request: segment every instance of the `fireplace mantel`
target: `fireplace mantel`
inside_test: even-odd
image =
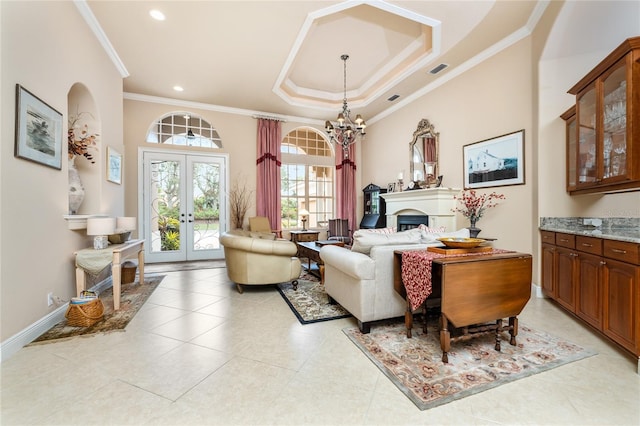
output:
[[[418,215],[423,214],[429,216],[429,227],[435,227],[444,226],[447,231],[452,231],[457,230],[456,218],[456,214],[453,210],[456,204],[454,197],[462,190],[454,188],[431,188],[381,194],[386,203],[387,227],[397,227],[397,215]]]

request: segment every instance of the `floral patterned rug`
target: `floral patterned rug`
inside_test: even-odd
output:
[[[542,332],[534,330],[520,323],[516,346],[509,345],[509,334],[505,333],[501,342],[501,352],[494,351],[495,335],[485,335],[462,342],[452,342],[448,365],[441,361],[442,354],[435,320],[431,320],[432,325],[428,329],[428,334],[424,334],[421,327],[414,326],[412,339],[407,339],[404,322],[395,321],[372,326],[370,334],[363,334],[355,327],[342,330],[386,376],[421,410],[425,410],[575,361],[592,356],[597,353]]]
[[[324,290],[324,286],[320,284],[317,278],[307,273],[304,273],[298,281],[298,287],[297,291],[293,290],[292,283],[282,283],[277,285],[277,289],[298,319],[301,324],[307,324],[324,321],[328,321],[347,317],[351,314],[338,304],[330,304],[327,295]]]
[[[71,338],[77,336],[85,336],[100,333],[105,333],[113,331],[123,331],[126,326],[161,282],[166,275],[148,275],[145,273],[144,285],[139,285],[138,276],[134,282],[129,284],[122,284],[121,289],[120,309],[117,311],[113,311],[113,291],[111,287],[102,291],[99,296],[103,303],[104,307],[103,319],[88,327],[77,327],[69,326],[65,319],[37,338],[30,345],[45,343],[49,343],[56,340]]]

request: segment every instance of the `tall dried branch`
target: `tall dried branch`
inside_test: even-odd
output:
[[[229,199],[231,219],[233,229],[237,229],[242,228],[245,217],[251,203],[252,193],[253,191],[247,188],[246,183],[244,179],[238,179],[233,182],[229,195]]]

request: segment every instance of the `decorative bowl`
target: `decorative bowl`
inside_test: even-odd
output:
[[[108,236],[108,239],[111,244],[120,244],[124,243],[128,241],[130,237],[131,231],[128,231],[120,233],[114,234]]]
[[[447,238],[438,238],[438,240],[442,242],[446,246],[452,248],[473,248],[479,246],[487,240],[476,238],[449,237]]]

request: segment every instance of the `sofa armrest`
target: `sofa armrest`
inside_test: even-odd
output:
[[[339,270],[342,272],[359,280],[365,280],[374,279],[375,275],[375,262],[367,255],[349,250],[345,248],[332,245],[326,245],[321,248],[320,252],[320,256],[326,267],[329,266]]]

